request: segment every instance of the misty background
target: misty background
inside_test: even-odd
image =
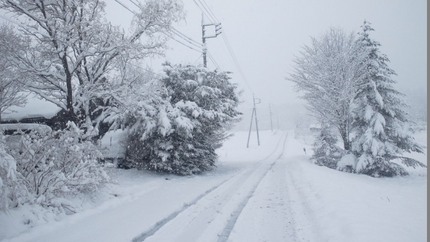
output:
[[[272,123],[274,128],[292,128],[298,125],[308,125],[313,122],[292,83],[286,80],[294,67],[293,59],[299,55],[302,47],[309,44],[312,36],[317,38],[332,27],[341,28],[348,32],[357,32],[364,20],[370,21],[375,30],[372,37],[381,43],[381,52],[386,54],[391,62],[389,66],[399,74],[393,78],[397,81],[397,88],[406,95],[405,100],[410,106],[411,119],[427,120],[427,4],[426,0],[362,0],[358,1],[328,0],[321,1],[315,0],[267,0],[263,1],[253,0],[205,0],[205,7],[215,16],[203,16],[205,23],[212,23],[214,18],[222,24],[222,34],[216,38],[208,39],[207,44],[209,55],[208,68],[232,72],[232,81],[237,83],[242,91],[241,98],[243,102],[240,108],[244,115],[242,120],[235,129],[248,129],[251,116],[253,94],[262,102],[256,106],[260,129],[270,129],[270,108],[272,112]],[[170,39],[165,56],[147,59],[144,65],[158,71],[162,69],[161,64],[166,61],[176,64],[184,64],[203,65],[201,52],[189,48]],[[194,0],[183,0],[185,14],[184,19],[175,25],[176,29],[196,41],[201,43],[202,1]],[[129,30],[134,15],[126,7],[133,11],[137,8],[130,1],[122,1],[125,7],[114,0],[106,0],[106,17],[115,25],[121,26],[125,32]],[[19,113],[43,113],[56,107],[52,104],[32,99],[24,109],[18,108]],[[0,12],[2,16],[1,21],[13,24],[14,17]],[[211,29],[207,27],[207,33],[210,34]]]

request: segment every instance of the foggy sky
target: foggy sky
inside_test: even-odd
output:
[[[238,83],[243,91],[242,98],[244,102],[241,108],[245,115],[244,119],[249,119],[250,110],[253,92],[263,102],[258,106],[261,122],[267,125],[269,113],[268,108],[269,103],[274,106],[274,112],[282,118],[281,122],[287,122],[288,116],[294,120],[303,120],[303,107],[291,83],[284,79],[293,71],[293,60],[303,46],[310,43],[310,38],[319,36],[332,27],[341,28],[348,32],[358,32],[364,20],[370,21],[375,30],[372,37],[381,43],[381,52],[387,54],[391,62],[389,66],[399,74],[394,78],[398,83],[398,88],[407,95],[405,100],[413,106],[412,114],[420,113],[426,118],[426,90],[427,18],[427,4],[425,0],[323,0],[217,0],[205,0],[222,24],[223,29],[236,55],[248,83],[241,76],[229,55],[222,38],[208,39],[208,49],[222,70],[233,71],[233,80]],[[201,11],[192,0],[184,0],[185,19],[174,26],[179,30],[195,40],[201,43]],[[155,68],[166,59],[173,63],[203,64],[199,54],[171,40],[166,56],[149,62]],[[108,20],[126,27],[133,15],[113,1],[109,0],[107,7]],[[215,68],[214,64],[209,60],[208,68]],[[210,22],[206,16],[206,22]]]
[[[286,128],[308,119],[307,114],[291,83],[284,79],[292,72],[294,66],[293,61],[303,46],[310,43],[310,38],[319,36],[332,27],[341,28],[348,32],[358,32],[364,20],[370,21],[375,30],[372,34],[373,38],[381,43],[381,49],[391,60],[390,67],[399,74],[394,78],[400,91],[406,94],[406,100],[412,107],[409,112],[416,116],[426,117],[427,53],[427,2],[422,0],[253,0],[205,0],[222,24],[223,31],[235,53],[248,84],[242,77],[233,62],[221,37],[207,40],[209,52],[214,58],[222,70],[233,72],[233,81],[238,83],[243,92],[241,110],[244,114],[243,122],[239,126],[243,128],[248,127],[253,92],[261,101],[257,108],[262,128],[269,128],[269,104],[272,105],[274,123]],[[174,64],[202,64],[201,54],[191,50],[173,41],[168,41],[169,48],[164,57],[146,60],[147,65],[159,70],[166,59]],[[193,0],[183,0],[185,15],[184,21],[175,24],[176,28],[196,41],[201,42],[201,29],[202,13]],[[132,14],[113,0],[107,0],[106,18],[116,25],[120,25],[127,30],[132,19]],[[137,9],[127,0],[120,0],[132,9]],[[208,68],[215,68],[214,64],[208,59]],[[5,17],[12,17],[0,12]]]

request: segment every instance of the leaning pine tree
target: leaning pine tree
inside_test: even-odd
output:
[[[403,110],[406,106],[402,99],[402,94],[394,88],[395,81],[391,77],[396,74],[388,65],[389,60],[386,55],[382,54],[379,49],[380,44],[370,38],[369,33],[373,30],[369,23],[365,21],[362,27],[357,43],[367,55],[367,57],[362,64],[366,66],[367,73],[362,84],[358,90],[353,109],[353,129],[355,134],[352,143],[352,150],[357,157],[356,172],[378,177],[384,176],[407,175],[405,169],[393,161],[398,159],[407,165],[418,166],[424,166],[417,161],[400,156],[404,152],[422,152],[422,148],[416,144],[412,135],[412,130],[407,119],[407,113]]]

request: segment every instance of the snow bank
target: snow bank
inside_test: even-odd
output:
[[[406,177],[378,178],[342,172],[315,165],[310,160],[311,146],[301,138],[295,139],[294,132],[289,132],[284,155],[267,174],[239,216],[229,240],[234,241],[264,241],[258,238],[266,238],[270,241],[390,241],[426,241],[427,175],[423,171]],[[27,207],[7,213],[0,213],[0,239],[8,239],[16,241],[130,241],[136,236],[152,228],[156,222],[182,211],[190,202],[224,181],[267,157],[279,143],[282,133],[260,132],[261,146],[256,145],[255,133],[252,133],[250,148],[246,148],[247,132],[239,132],[229,139],[218,152],[220,159],[217,169],[198,176],[179,177],[172,175],[160,175],[146,171],[109,169],[109,175],[115,181],[102,192],[70,201],[77,207],[77,213],[70,216],[52,216],[52,214],[42,214],[37,207]],[[240,191],[227,187],[235,194]],[[308,150],[306,155],[303,148]]]
[[[417,169],[415,173],[405,177],[383,178],[374,178],[367,176],[341,172],[312,164],[308,156],[304,156],[299,150],[304,144],[297,140],[293,140],[288,143],[285,157],[289,163],[287,175],[296,181],[296,187],[301,195],[297,197],[293,204],[305,204],[305,210],[313,221],[318,240],[323,241],[416,241],[427,241],[427,216],[427,174],[425,168]],[[344,161],[344,164],[352,162],[352,158]],[[420,162],[427,162],[421,157]]]

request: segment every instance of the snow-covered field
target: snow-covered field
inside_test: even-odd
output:
[[[297,136],[293,131],[261,132],[261,146],[256,146],[255,133],[251,138],[251,148],[246,148],[247,132],[236,132],[218,152],[220,159],[217,169],[200,176],[181,177],[170,175],[158,175],[144,171],[108,169],[114,182],[99,193],[76,201],[78,212],[72,215],[56,216],[42,213],[36,208],[27,208],[0,214],[0,239],[7,241],[192,241],[426,241],[427,187],[427,173],[425,169],[417,170],[410,176],[393,178],[374,178],[340,172],[311,164],[309,138]],[[417,139],[425,145],[426,134],[424,130]],[[426,163],[426,155],[417,155],[419,160]],[[304,153],[304,146],[308,152]]]

